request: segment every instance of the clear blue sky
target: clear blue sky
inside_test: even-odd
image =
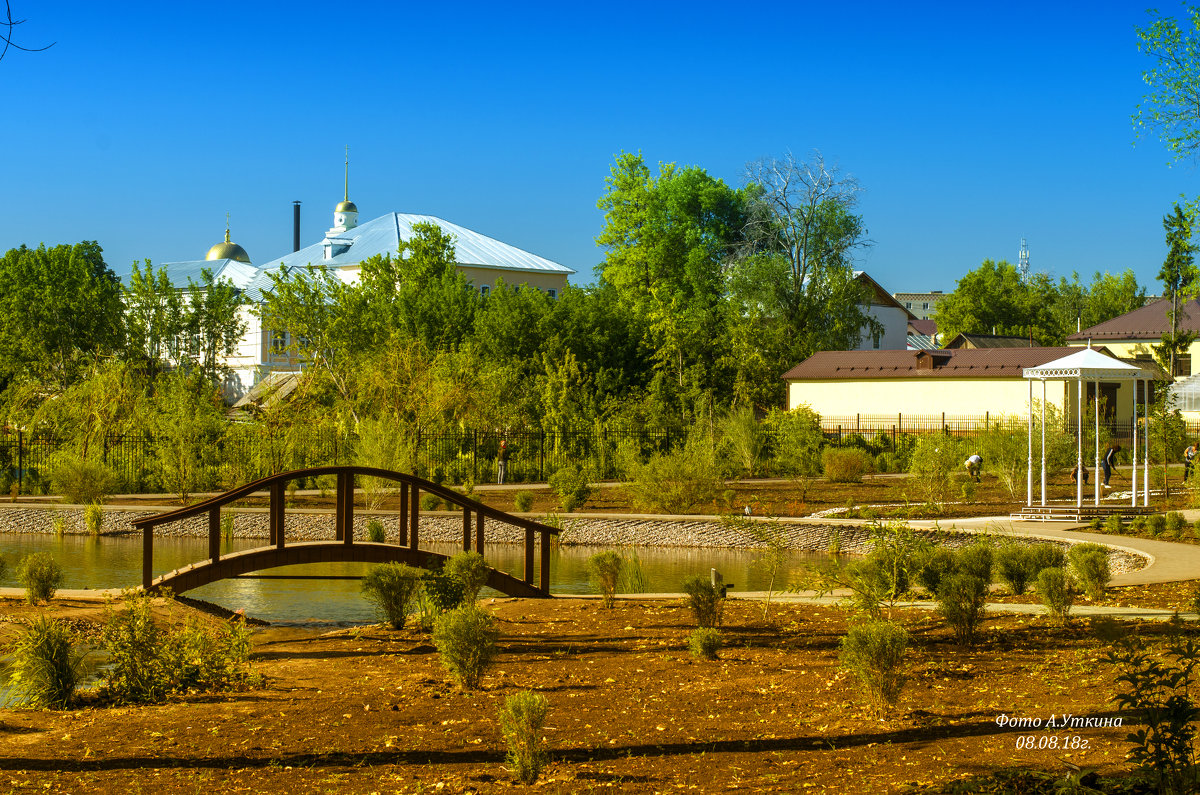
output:
[[[986,258],[1016,260],[1021,237],[1027,238],[1033,267],[1059,275],[1131,268],[1150,288],[1165,254],[1161,219],[1181,194],[1200,194],[1195,165],[1174,165],[1157,140],[1135,141],[1129,118],[1144,91],[1134,29],[1149,19],[1139,3],[946,3],[842,2],[590,4],[280,3],[100,3],[12,0],[22,44],[58,43],[43,53],[11,52],[0,64],[5,164],[0,190],[0,248],[97,239],[118,274],[145,257],[157,262],[197,259],[222,238],[228,211],[234,237],[258,264],[292,250],[292,199],[303,201],[303,244],[319,241],[342,194],[343,146],[351,145],[350,193],[363,221],[393,211],[433,214],[563,263],[588,284],[603,253],[593,243],[604,219],[595,206],[616,153],[641,150],[648,161],[697,165],[732,184],[741,184],[745,163],[763,156],[820,151],[865,187],[860,208],[873,243],[858,262],[890,291],[953,289],[956,279]]]

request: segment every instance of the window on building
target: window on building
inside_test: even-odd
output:
[[[487,297],[490,293],[490,287],[487,285],[482,285],[480,288],[480,295],[483,297]]]
[[[875,331],[872,336],[873,340],[873,349],[880,349],[881,340],[881,336],[879,332]]]
[[[273,354],[281,354],[285,352],[287,347],[287,336],[286,332],[278,331],[272,331],[270,339],[270,352]]]
[[[911,310],[912,306],[911,302],[905,302],[905,308]]]
[[[547,293],[551,299],[556,299],[557,295],[556,290],[554,289],[549,289],[548,288]]]
[[[924,302],[922,305],[922,310],[928,310],[929,306],[929,302]]]

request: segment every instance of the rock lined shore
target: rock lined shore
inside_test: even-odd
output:
[[[765,544],[746,531],[743,522],[724,521],[718,517],[613,516],[598,514],[576,514],[561,517],[563,544],[607,546],[632,545],[646,546],[751,549]],[[825,552],[835,546],[844,554],[864,554],[871,549],[869,526],[841,520],[784,519],[776,521],[791,549]],[[56,517],[61,517],[66,534],[85,534],[84,506],[15,504],[0,506],[0,532],[44,534],[55,533]],[[289,509],[285,515],[285,538],[292,541],[334,540],[333,512],[310,509]],[[420,537],[423,541],[458,543],[462,537],[462,517],[458,512],[423,512],[420,517]],[[137,509],[105,507],[102,532],[106,535],[135,534],[134,520],[164,512],[170,508]],[[238,508],[234,513],[233,537],[268,539],[268,513],[266,508]],[[356,510],[354,518],[355,539],[366,540],[368,523],[374,519],[382,522],[389,540],[397,538],[400,512]],[[204,515],[156,528],[156,537],[207,537],[208,518]],[[488,543],[523,543],[523,529],[488,519],[484,532]],[[1114,575],[1145,567],[1146,558],[1121,550],[1111,550],[1110,565]],[[941,530],[938,534],[943,544],[954,547],[970,544],[977,533]],[[1045,539],[1013,536],[1021,542],[1039,542]],[[1048,541],[1066,546],[1066,542]]]

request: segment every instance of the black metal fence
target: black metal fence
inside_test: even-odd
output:
[[[860,414],[837,417],[821,417],[821,425],[826,438],[835,444],[848,443],[856,437],[871,439],[882,435],[889,438],[893,445],[901,435],[920,435],[932,433],[945,433],[962,438],[975,438],[991,428],[998,427],[1024,433],[1027,427],[1027,418],[1008,415],[949,415],[944,413],[939,415],[910,415],[896,414],[888,415]],[[1101,429],[1125,447],[1132,443],[1134,423],[1132,419],[1118,420],[1100,420]],[[1073,436],[1077,434],[1078,426],[1074,419],[1062,419],[1064,432]],[[1185,424],[1187,435],[1200,435],[1200,421],[1187,420]],[[1083,423],[1085,436],[1094,429],[1094,417],[1090,422],[1085,418]],[[1144,431],[1144,420],[1138,419],[1139,439]],[[1035,434],[1037,428],[1035,416]]]

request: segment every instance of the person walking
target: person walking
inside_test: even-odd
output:
[[[497,485],[503,485],[506,475],[506,467],[509,455],[508,445],[506,440],[501,440],[497,461]]]
[[[1193,463],[1197,453],[1197,448],[1195,443],[1191,443],[1185,450],[1183,454],[1184,466],[1184,474],[1183,478],[1185,482],[1189,479],[1193,470]]]
[[[1109,481],[1116,463],[1116,455],[1121,449],[1119,444],[1114,442],[1109,444],[1101,463],[1103,470],[1103,488],[1111,488]]]
[[[980,483],[980,474],[983,461],[982,457],[978,453],[974,453],[965,461],[965,466],[969,476],[973,477],[976,483]]]

